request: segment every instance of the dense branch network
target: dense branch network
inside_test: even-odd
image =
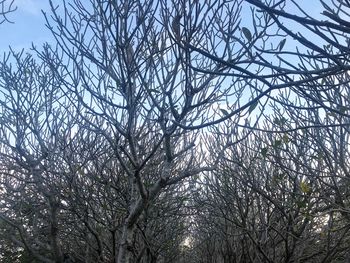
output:
[[[350,94],[349,83],[349,44],[348,1],[318,1],[327,20],[312,16],[295,1],[186,1],[180,0],[52,1],[51,10],[42,12],[56,45],[47,44],[28,53],[11,51],[0,61],[0,241],[0,261],[15,262],[187,262],[336,262],[349,257],[350,204],[349,179]],[[5,22],[14,4],[1,2]]]

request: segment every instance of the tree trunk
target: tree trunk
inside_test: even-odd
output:
[[[133,248],[132,246],[134,235],[136,223],[129,225],[128,218],[124,224],[121,241],[118,254],[117,263],[130,263],[132,259],[133,253]]]
[[[123,228],[122,235],[118,252],[118,256],[117,263],[130,263],[133,255],[133,249],[132,245],[137,222],[140,216],[143,212],[147,206],[149,202],[154,200],[159,193],[161,189],[165,187],[166,185],[167,178],[170,174],[171,162],[166,162],[163,169],[161,177],[158,180],[149,190],[148,195],[145,199],[142,195],[135,199],[132,198],[134,205],[131,206],[130,212],[128,216],[125,220]],[[131,192],[132,192],[134,196],[139,192],[132,191],[136,188],[133,188]]]
[[[50,232],[50,236],[52,244],[53,253],[55,258],[55,262],[59,263],[63,263],[64,262],[63,255],[59,239],[58,231],[59,231],[58,227],[58,223],[57,216],[59,209],[59,203],[50,196],[49,198],[50,210],[50,219],[51,223]]]

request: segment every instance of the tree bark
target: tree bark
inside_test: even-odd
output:
[[[58,232],[59,231],[58,226],[57,214],[59,209],[59,205],[55,199],[54,201],[52,197],[49,198],[50,208],[50,219],[51,223],[50,232],[52,244],[53,253],[55,257],[55,262],[59,263],[63,263],[64,262],[63,255],[59,239]]]
[[[121,243],[119,247],[119,251],[117,261],[117,263],[129,263],[131,262],[133,253],[132,254],[133,248],[132,246],[135,229],[135,225],[137,224],[133,224],[129,225],[128,222],[125,222],[123,229],[121,241]]]
[[[167,182],[168,182],[171,169],[171,162],[166,161],[162,170],[161,176],[153,186],[149,190],[147,197],[140,195],[135,201],[134,205],[131,206],[130,212],[128,216],[125,220],[123,227],[122,235],[119,248],[118,253],[117,263],[130,263],[133,255],[133,249],[132,245],[137,221],[149,202],[155,199],[161,190],[161,189],[165,187]]]

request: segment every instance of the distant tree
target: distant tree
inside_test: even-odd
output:
[[[287,130],[292,121],[286,113],[280,114],[271,117],[271,123],[263,127],[262,131],[256,131],[243,141],[228,147],[218,168],[195,182],[194,196],[191,200],[196,211],[193,220],[192,236],[193,256],[203,260],[209,262],[220,259],[224,262],[292,262],[296,261],[307,262],[337,262],[348,257],[349,243],[349,199],[347,171],[350,165],[344,163],[342,158],[349,155],[349,134],[346,128],[340,127],[329,128],[322,127],[306,129],[302,132],[288,133],[268,133],[264,131],[275,130],[282,124]],[[310,112],[306,119],[310,119],[310,123],[315,123],[320,116],[316,113]],[[333,115],[327,117],[324,123],[335,122]],[[223,134],[219,134],[217,140],[219,141]],[[307,124],[305,119],[302,123]],[[236,136],[233,132],[232,137]]]
[[[60,84],[50,67],[46,63],[37,64],[34,58],[30,55],[26,55],[22,53],[14,53],[7,55],[0,64],[1,106],[0,128],[1,138],[1,175],[0,179],[1,189],[0,219],[2,224],[7,223],[10,227],[4,236],[11,241],[20,249],[25,249],[27,253],[42,262],[51,262],[50,257],[54,258],[59,262],[63,262],[63,254],[58,231],[59,227],[60,207],[62,199],[60,194],[65,185],[61,183],[62,172],[59,165],[60,141],[60,135],[71,126],[70,118],[67,114],[69,106],[63,111],[60,107],[64,101],[60,99],[62,95],[57,88]]]

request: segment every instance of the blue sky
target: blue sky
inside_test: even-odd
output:
[[[48,0],[15,0],[15,5],[17,6],[17,10],[13,13],[9,15],[9,19],[15,23],[5,23],[0,25],[0,57],[9,50],[9,45],[16,51],[27,50],[30,48],[33,42],[39,49],[46,42],[54,42],[54,41],[50,32],[45,25],[45,19],[41,11],[42,9],[50,15],[50,6]],[[305,11],[315,17],[320,16],[321,10],[320,0],[294,0],[305,9]],[[243,19],[242,23],[243,27],[246,22],[250,23],[251,17],[248,9],[247,12],[241,15]],[[292,39],[288,39],[285,46],[285,49],[289,48],[290,49],[295,50],[295,44]],[[300,14],[294,7],[289,7],[285,10],[293,14]],[[292,29],[295,32],[303,29],[299,26]],[[62,5],[62,0],[55,0],[52,2],[61,3]],[[244,21],[245,16],[247,16],[248,21]],[[249,100],[249,96],[244,99]],[[296,26],[292,22],[292,26]],[[221,107],[225,108],[223,104]],[[82,1],[83,4],[85,0]]]
[[[50,9],[48,0],[15,0],[14,6],[17,6],[17,10],[13,13],[8,16],[9,19],[15,23],[4,23],[0,25],[0,48],[1,54],[9,50],[9,46],[18,51],[22,49],[26,49],[31,47],[31,43],[33,42],[40,47],[44,42],[52,40],[51,35],[47,28],[45,26],[45,20],[42,13],[41,14],[41,9],[49,11]]]
[[[49,0],[15,0],[15,6],[17,6],[17,11],[9,15],[10,20],[14,22],[13,24],[5,23],[0,25],[0,50],[1,54],[9,50],[9,46],[10,46],[17,51],[30,48],[32,42],[39,47],[45,42],[53,41],[51,35],[51,34],[45,25],[45,20],[41,11],[43,10],[50,14]],[[318,0],[296,0],[301,6],[305,7],[306,11],[316,16],[320,14],[320,5]],[[289,11],[294,14],[295,10],[292,9]],[[62,1],[55,1],[58,3],[62,3]]]

